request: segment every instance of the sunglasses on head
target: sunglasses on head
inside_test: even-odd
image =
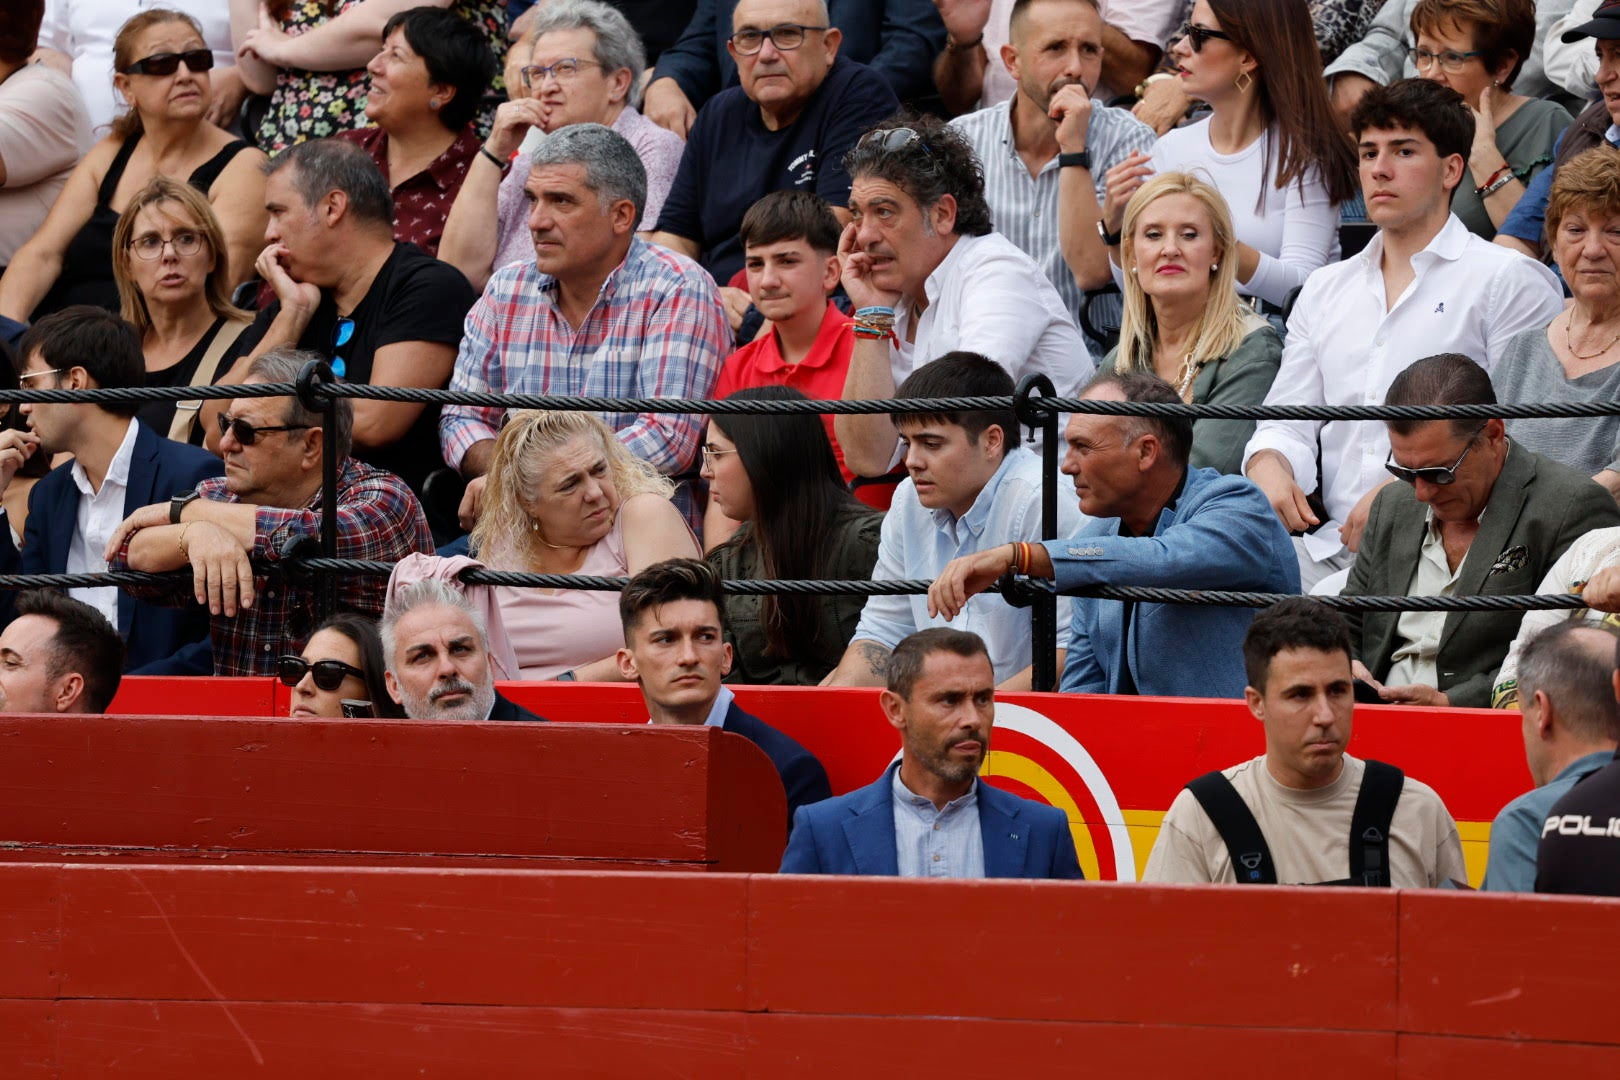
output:
[[[1463,451],[1452,465],[1414,468],[1410,468],[1394,463],[1392,449],[1386,459],[1385,468],[1394,477],[1409,484],[1414,484],[1418,479],[1437,486],[1450,486],[1457,480],[1457,471],[1477,440],[1478,435],[1484,430],[1482,426],[1474,431]]]
[[[193,74],[209,71],[215,65],[212,51],[206,48],[189,50],[177,53],[157,53],[135,62],[124,69],[122,73],[155,76],[168,76],[174,74],[182,61]]]
[[[1226,33],[1186,22],[1182,26],[1176,36],[1188,39],[1194,52],[1200,52],[1210,39],[1215,39],[1231,42],[1231,37]]]
[[[288,687],[295,687],[304,677],[306,673],[312,673],[314,683],[318,689],[328,692],[336,691],[348,675],[364,680],[364,672],[353,666],[335,659],[327,659],[309,662],[296,655],[282,655],[277,660],[277,674],[280,681]]]
[[[330,364],[334,376],[340,379],[344,378],[346,371],[345,359],[337,354],[337,350],[346,346],[353,338],[355,330],[355,324],[353,319],[347,317],[338,319],[334,327],[333,338],[333,356]]]
[[[303,424],[264,426],[256,427],[244,420],[230,417],[223,413],[218,415],[217,420],[221,436],[229,432],[243,447],[252,446],[260,434],[310,429],[313,425]]]
[[[921,135],[910,127],[897,127],[888,129],[878,129],[869,132],[859,140],[859,145],[865,147],[874,147],[885,153],[896,153],[914,144],[932,159],[932,152]]]

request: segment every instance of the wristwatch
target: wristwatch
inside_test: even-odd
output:
[[[1122,238],[1122,233],[1117,232],[1113,233],[1108,232],[1103,221],[1099,220],[1096,227],[1099,235],[1106,247],[1114,247],[1120,245]]]
[[[1089,149],[1076,152],[1058,154],[1059,168],[1079,167],[1089,170],[1092,165]]]
[[[169,505],[169,519],[171,524],[177,525],[181,523],[181,516],[186,505],[200,497],[200,493],[195,489],[191,491],[175,495],[171,499]]]

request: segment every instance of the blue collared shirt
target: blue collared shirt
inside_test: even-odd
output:
[[[1533,245],[1539,245],[1543,239],[1546,211],[1550,197],[1550,191],[1557,172],[1556,166],[1544,169],[1531,179],[1525,191],[1498,229],[1499,234],[1515,237]],[[1603,136],[1607,144],[1620,147],[1620,125],[1611,124]],[[1560,145],[1564,136],[1561,134],[1555,148]]]
[[[718,694],[704,722],[704,726],[718,727],[723,728],[732,703],[734,699],[734,695],[730,689],[722,684]],[[649,719],[648,723],[653,724],[653,720]]]
[[[898,769],[893,774],[892,787],[898,873],[900,877],[981,878],[985,877],[983,840],[978,813],[978,782],[976,777],[969,792],[938,809],[931,799],[915,794],[903,783]]]
[[[1491,825],[1487,866],[1481,891],[1535,892],[1537,850],[1544,823],[1554,805],[1583,777],[1615,760],[1613,751],[1602,751],[1586,755],[1569,764],[1550,782],[1518,797],[1504,807]]]

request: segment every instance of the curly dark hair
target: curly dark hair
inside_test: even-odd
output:
[[[957,205],[954,234],[982,236],[993,231],[992,214],[985,197],[983,169],[972,147],[960,133],[938,118],[905,110],[871,128],[844,157],[844,166],[851,179],[866,176],[891,182],[907,193],[925,211],[947,194],[953,197]],[[888,149],[872,134],[901,128],[914,132],[919,137],[898,149]]]

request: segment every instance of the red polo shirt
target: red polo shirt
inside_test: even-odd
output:
[[[375,126],[341,132],[337,136],[359,145],[376,162],[391,190],[394,202],[394,236],[397,241],[414,243],[428,254],[436,257],[447,217],[472,162],[482,144],[474,125],[469,123],[446,150],[425,168],[412,176],[396,180],[390,176],[387,162],[388,136],[381,128]]]

